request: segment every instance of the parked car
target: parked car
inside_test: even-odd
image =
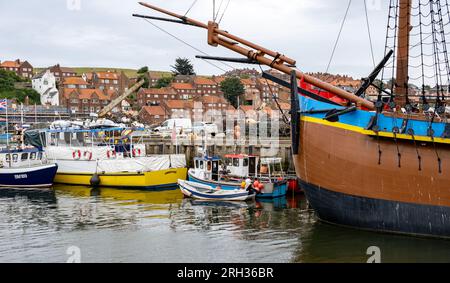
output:
[[[218,127],[216,124],[212,123],[200,122],[195,122],[193,128],[193,132],[198,135],[203,136],[206,134],[207,135],[217,135],[219,132]]]
[[[154,132],[161,133],[169,133],[173,132],[174,128],[175,128],[178,134],[182,132],[187,133],[192,131],[192,121],[189,119],[169,119],[161,124],[161,125],[153,129]]]

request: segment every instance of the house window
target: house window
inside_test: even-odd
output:
[[[94,103],[98,103],[100,101],[97,99],[93,99],[92,102]]]
[[[88,103],[88,100],[87,99],[83,99],[83,103]]]

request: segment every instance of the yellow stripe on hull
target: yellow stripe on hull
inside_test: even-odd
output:
[[[187,176],[187,168],[176,168],[178,169],[161,170],[163,171],[146,172],[141,174],[133,173],[100,174],[100,186],[105,187],[114,187],[140,189],[155,189],[167,187],[172,185],[176,185],[179,179],[185,180]],[[90,181],[93,174],[69,173],[58,172],[55,178],[55,183],[71,185],[75,185],[90,186]]]
[[[361,133],[361,134],[376,137],[377,133],[370,130],[366,130],[360,127],[346,124],[337,122],[330,122],[320,118],[304,116],[300,118],[303,121],[327,126],[339,128],[350,131]],[[446,138],[442,138],[436,137],[434,138],[422,136],[414,136],[414,139],[411,135],[401,134],[396,135],[393,133],[379,131],[378,134],[379,137],[394,138],[401,140],[409,140],[414,141],[412,140],[427,142],[431,142],[445,144],[450,144],[450,139]]]

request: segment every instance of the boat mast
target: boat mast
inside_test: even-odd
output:
[[[409,50],[410,42],[411,20],[411,12],[412,0],[400,0],[400,4],[399,8],[400,10],[398,22],[398,33],[397,56],[397,65],[395,87],[395,104],[402,107],[408,104],[409,66]]]

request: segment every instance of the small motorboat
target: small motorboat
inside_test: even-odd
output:
[[[46,158],[43,151],[35,148],[27,148],[29,149],[0,150],[0,187],[15,188],[43,188],[52,186],[58,168],[57,164],[49,162]]]
[[[246,201],[255,200],[256,196],[256,193],[252,193],[246,190],[224,190],[219,187],[214,187],[193,182],[179,180],[178,183],[180,189],[185,196],[188,197],[201,200],[209,200],[232,201]]]

